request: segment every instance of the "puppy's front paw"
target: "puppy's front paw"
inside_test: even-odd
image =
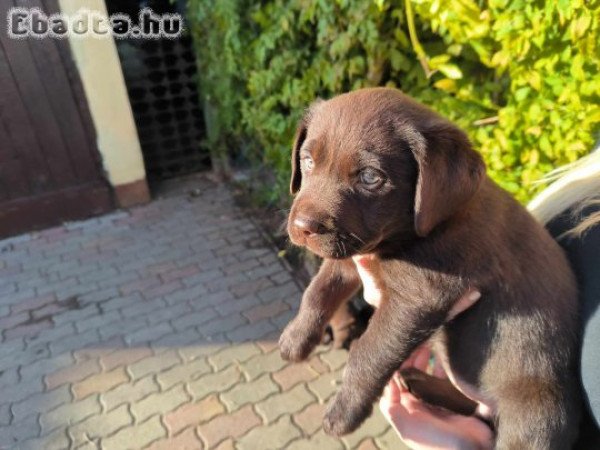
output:
[[[365,404],[352,404],[347,394],[340,390],[329,405],[323,421],[323,428],[326,433],[335,436],[341,436],[353,432],[369,417],[372,412],[373,406],[371,403]]]
[[[323,334],[318,330],[313,330],[296,319],[285,328],[279,340],[279,347],[281,356],[284,360],[296,362],[302,361],[308,358],[313,349],[320,343]]]

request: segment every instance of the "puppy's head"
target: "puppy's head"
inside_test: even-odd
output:
[[[485,167],[478,153],[473,150],[465,134],[448,121],[394,89],[376,88],[356,91],[313,104],[299,124],[293,148],[291,190],[295,196],[288,222],[288,233],[295,244],[304,246],[324,258],[344,258],[374,250],[384,242],[394,239],[398,242],[429,235],[435,227],[462,209],[478,189],[485,172]]]

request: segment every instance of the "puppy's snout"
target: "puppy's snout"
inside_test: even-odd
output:
[[[321,234],[324,229],[324,225],[315,220],[305,217],[299,216],[294,219],[293,224],[294,228],[300,233],[307,237],[317,234]]]

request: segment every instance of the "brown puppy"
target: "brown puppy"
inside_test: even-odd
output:
[[[285,329],[279,342],[283,358],[297,362],[306,358],[321,339],[325,327],[338,308],[364,284],[367,300],[379,304],[364,334],[352,345],[341,388],[330,404],[323,422],[327,433],[341,435],[355,430],[370,414],[387,381],[417,346],[429,340],[456,388],[478,404],[479,413],[495,423],[498,449],[568,449],[576,438],[579,415],[579,390],[575,370],[577,339],[577,298],[574,277],[560,248],[526,210],[487,177],[481,157],[472,148],[465,134],[451,123],[394,89],[364,89],[314,104],[300,123],[293,149],[291,190],[295,197],[288,224],[290,239],[324,258],[322,266],[304,294],[298,315]],[[474,306],[448,322],[450,308],[471,288],[483,294]]]

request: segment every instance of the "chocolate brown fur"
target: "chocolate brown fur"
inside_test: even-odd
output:
[[[287,224],[292,242],[306,246],[325,260],[304,294],[298,315],[280,336],[281,356],[292,361],[304,360],[320,341],[326,326],[338,308],[360,288],[361,281],[351,257],[358,254],[375,254],[378,260],[377,279],[386,295],[363,334],[352,346],[340,390],[330,404],[324,420],[325,431],[338,436],[353,431],[370,415],[374,403],[395,371],[417,346],[429,339],[438,353],[448,358],[451,370],[495,405],[496,448],[509,449],[566,449],[574,443],[579,417],[579,390],[575,370],[577,339],[577,294],[573,275],[559,246],[525,209],[487,177],[480,155],[472,149],[466,135],[451,123],[396,90],[379,88],[361,90],[313,105],[299,127],[293,152],[292,192],[296,194]],[[445,320],[453,304],[469,288],[478,289],[483,296],[474,306],[451,321]],[[360,171],[372,166],[382,178],[376,188],[360,181]],[[315,167],[301,169],[301,158],[311,155]]]

